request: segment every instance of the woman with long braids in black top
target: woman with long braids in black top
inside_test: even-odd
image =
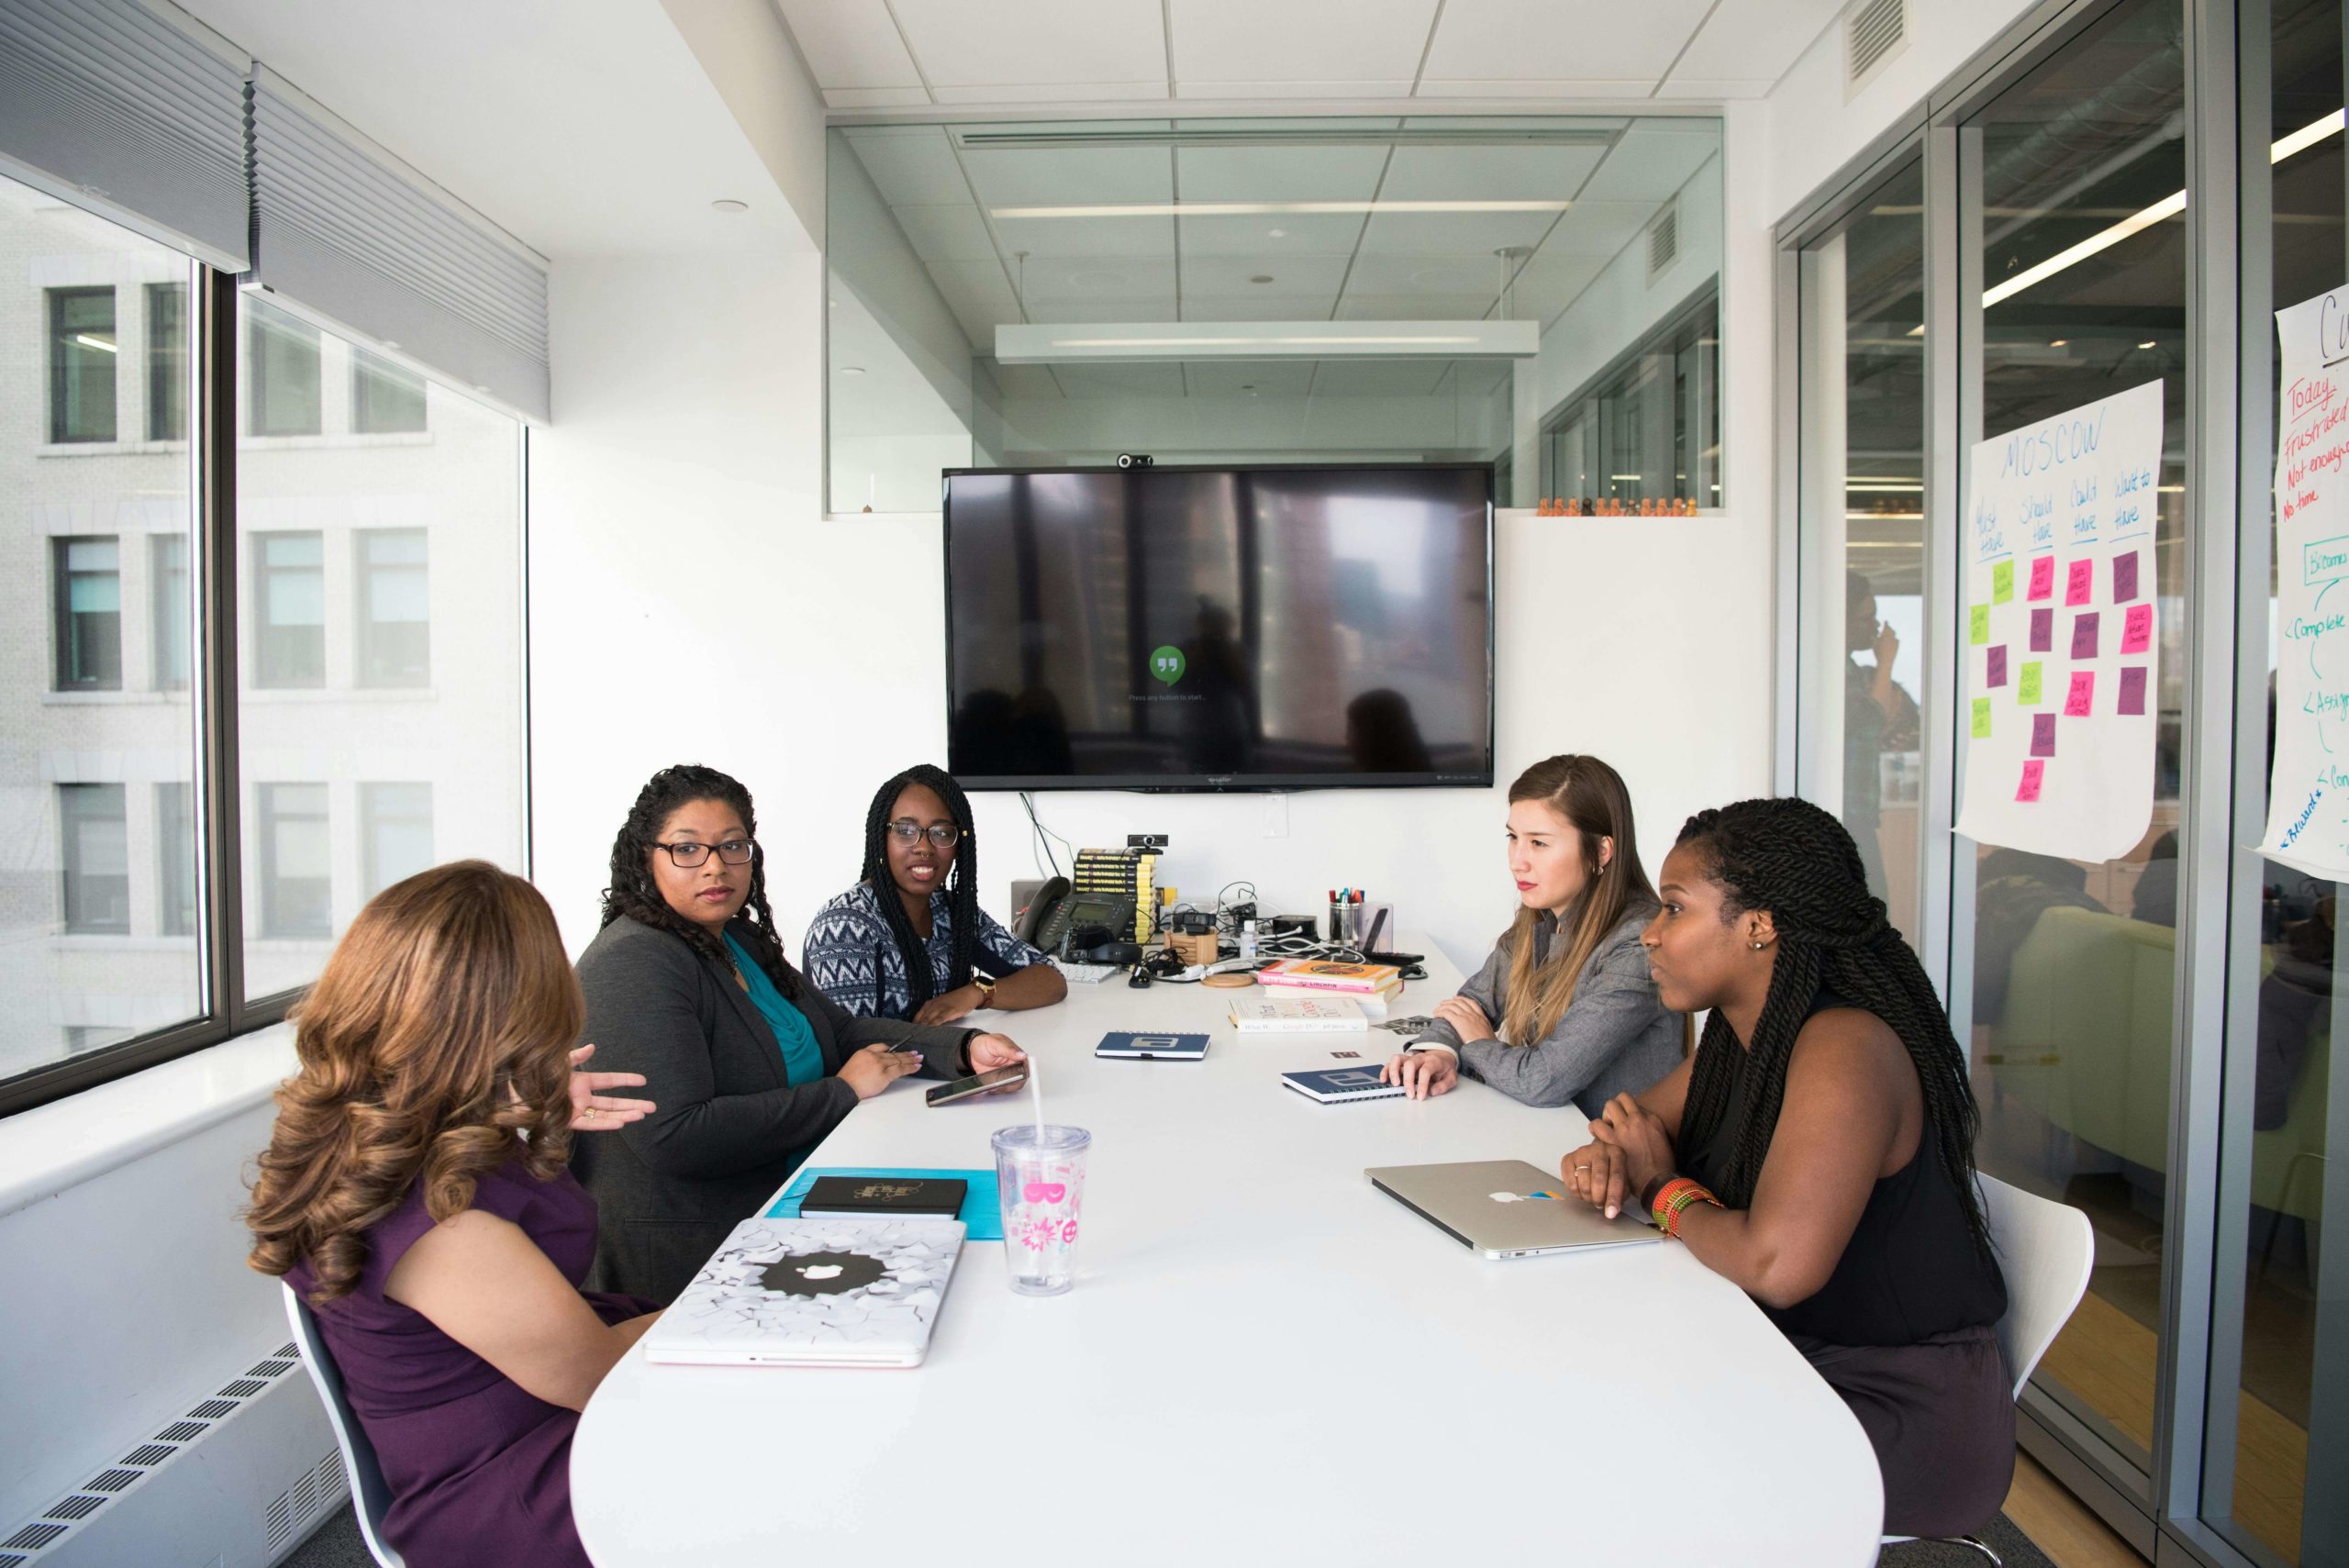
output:
[[[803,953],[809,977],[832,1001],[860,1014],[943,1025],[981,1008],[1013,1010],[1048,1006],[1066,996],[1066,981],[1040,951],[1014,936],[978,906],[976,842],[969,803],[956,781],[940,768],[921,763],[884,782],[867,810],[859,884],[827,903],[810,925]]]
[[[2006,1287],[1983,1217],[1971,1151],[1978,1119],[1963,1055],[1920,964],[1886,919],[1849,832],[1824,810],[1798,799],[1749,800],[1690,817],[1660,873],[1661,910],[1642,937],[1664,1006],[1711,1015],[1694,1057],[1645,1094],[1617,1095],[1560,1170],[1569,1190],[1612,1215],[1634,1204],[1753,1298],[1851,1407],[1874,1446],[1884,1475],[1887,1531],[1923,1537],[1963,1533],[1998,1511],[2011,1480],[2015,1442],[2011,1384],[1995,1330],[2007,1307]]]
[[[572,1168],[600,1207],[593,1287],[672,1300],[740,1220],[751,1217],[854,1106],[911,1072],[949,1079],[1025,1059],[1004,1035],[852,1016],[807,982],[786,960],[766,899],[766,862],[748,791],[728,775],[701,766],[675,766],[656,773],[637,798],[614,842],[601,930],[576,965],[597,1066],[644,1075],[660,1108],[611,1139],[574,1142]]]

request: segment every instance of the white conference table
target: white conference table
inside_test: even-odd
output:
[[[1055,1298],[1014,1296],[996,1241],[966,1245],[924,1365],[912,1371],[657,1366],[632,1351],[591,1397],[573,1444],[573,1508],[583,1543],[600,1568],[775,1562],[980,1565],[1526,1562],[1860,1565],[1874,1561],[1883,1502],[1873,1451],[1843,1405],[1743,1295],[1673,1242],[1511,1261],[1486,1261],[1371,1186],[1365,1166],[1520,1157],[1547,1170],[1586,1137],[1579,1112],[1524,1107],[1474,1082],[1437,1099],[1321,1106],[1281,1085],[1278,1072],[1339,1064],[1332,1051],[1391,1051],[1394,1034],[1236,1036],[1225,1014],[1237,991],[1110,980],[1051,1008],[969,1019],[1012,1034],[1039,1062],[1046,1118],[1094,1132],[1075,1289]],[[910,1078],[851,1113],[809,1164],[991,1167],[990,1132],[1031,1116],[1027,1093],[930,1108]],[[1097,1060],[1092,1046],[1109,1029],[1212,1030],[1202,1062]],[[1458,972],[1429,950],[1430,980],[1408,985],[1397,1012],[1423,1012],[1459,985]]]

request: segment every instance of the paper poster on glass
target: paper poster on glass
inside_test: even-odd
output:
[[[1965,589],[1961,715],[1968,721],[1958,831],[1980,842],[2093,862],[2124,857],[2143,840],[2153,812],[2157,645],[2154,547],[2163,427],[2162,386],[2158,380],[1975,444],[1961,546]]]

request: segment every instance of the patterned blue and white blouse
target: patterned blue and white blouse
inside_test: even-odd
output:
[[[904,962],[872,884],[862,883],[824,905],[811,924],[803,947],[803,968],[809,980],[834,1002],[856,1016],[910,1019],[913,1010]],[[973,951],[974,968],[999,979],[1021,969],[1047,962],[1045,953],[1020,940],[980,908]],[[947,991],[952,934],[949,893],[941,888],[930,896],[931,932],[926,945],[932,969],[932,995]]]

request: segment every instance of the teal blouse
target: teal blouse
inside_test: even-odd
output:
[[[795,1087],[824,1076],[822,1055],[805,1016],[779,990],[764,970],[729,931],[724,939],[747,985],[749,999],[765,1018],[783,1053],[787,1084]]]

